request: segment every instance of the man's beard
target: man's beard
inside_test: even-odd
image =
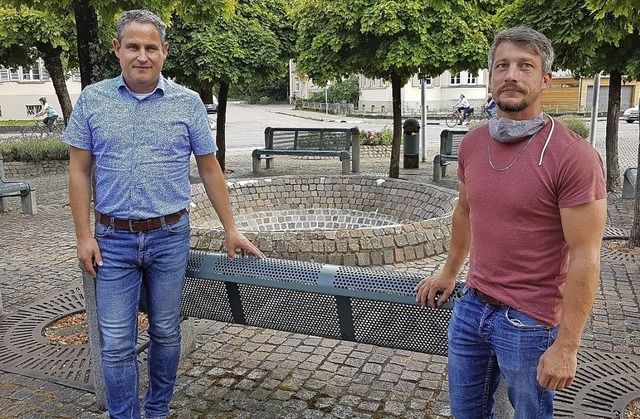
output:
[[[497,107],[502,111],[508,113],[515,113],[520,112],[528,108],[530,104],[525,100],[520,101],[519,103],[513,104],[509,104],[498,100],[496,103]]]

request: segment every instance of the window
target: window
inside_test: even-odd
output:
[[[477,82],[477,78],[475,74],[469,72],[468,74],[467,72],[467,77],[466,84],[471,85],[475,85]]]
[[[73,73],[72,77],[72,81],[77,82],[81,82],[81,75],[78,71],[78,73]]]
[[[461,85],[461,80],[459,72],[458,74],[453,75],[453,73],[450,77],[450,85]]]
[[[40,68],[38,67],[33,67],[29,69],[23,69],[23,80],[40,80],[41,78]]]
[[[39,105],[26,105],[26,115],[29,116],[35,116],[41,110],[42,106],[38,104]]]

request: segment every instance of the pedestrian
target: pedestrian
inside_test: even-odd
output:
[[[465,288],[456,300],[449,328],[448,375],[451,412],[455,418],[493,418],[494,394],[501,378],[505,380],[516,418],[552,418],[554,392],[567,388],[574,380],[581,335],[593,304],[600,270],[600,248],[606,217],[606,194],[602,159],[590,144],[542,111],[541,94],[551,83],[553,56],[552,43],[542,34],[527,27],[515,27],[498,33],[489,52],[490,87],[497,105],[497,118],[467,134],[459,148],[458,176],[460,180],[459,199],[453,214],[451,245],[443,271],[421,281],[416,287],[418,302],[433,307],[442,304],[452,292],[456,278],[468,255],[469,265]]]
[[[142,283],[145,289],[149,323],[148,375],[149,385],[143,404],[146,418],[167,418],[180,356],[180,304],[189,252],[190,230],[188,209],[190,204],[189,161],[193,152],[204,187],[225,230],[229,257],[233,258],[237,250],[263,258],[263,254],[236,229],[224,177],[215,155],[217,149],[209,127],[205,106],[196,93],[164,78],[161,72],[169,48],[165,40],[165,24],[153,13],[141,9],[123,12],[117,23],[117,39],[113,40],[114,51],[120,63],[122,75],[85,87],[77,102],[64,135],[64,141],[70,145],[69,190],[71,209],[77,237],[77,255],[82,269],[96,278],[98,324],[102,334],[102,370],[105,378],[108,410],[111,418],[141,418],[138,396],[139,376],[136,352],[137,318]],[[95,159],[95,239],[90,226],[92,159]]]

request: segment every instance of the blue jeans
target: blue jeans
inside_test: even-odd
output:
[[[96,236],[104,264],[98,268],[96,282],[98,322],[103,336],[102,351],[102,368],[106,384],[108,409],[112,418],[140,418],[139,391],[139,372],[136,352],[137,336],[137,316],[140,302],[141,284],[145,286],[149,325],[148,330],[150,341],[148,352],[148,366],[149,386],[144,401],[145,418],[165,418],[168,414],[180,356],[180,305],[189,252],[190,227],[188,214],[184,214],[177,223],[154,230],[137,233],[115,229],[111,226],[98,223],[96,227]]]
[[[554,341],[557,333],[557,327],[549,327],[541,325],[529,316],[506,305],[495,306],[484,303],[473,289],[465,288],[462,297],[456,301],[450,322],[448,358],[449,390],[452,415],[458,419],[485,418],[496,418],[493,412],[494,395],[501,377],[506,381],[509,399],[515,411],[514,419],[553,418],[553,402],[554,392],[548,390],[539,385],[536,377],[539,358]]]

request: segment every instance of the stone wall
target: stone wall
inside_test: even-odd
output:
[[[456,197],[452,190],[395,179],[380,179],[355,176],[335,176],[312,178],[290,177],[257,179],[229,182],[229,193],[239,229],[269,257],[353,266],[378,266],[420,259],[447,251],[451,230],[451,219]],[[224,252],[225,241],[222,228],[201,184],[192,186],[192,249]]]
[[[3,163],[5,175],[7,179],[22,179],[30,177],[47,175],[62,174],[66,174],[68,171],[68,160],[50,160],[52,161],[30,162],[19,162],[15,161],[11,162],[4,161]]]

